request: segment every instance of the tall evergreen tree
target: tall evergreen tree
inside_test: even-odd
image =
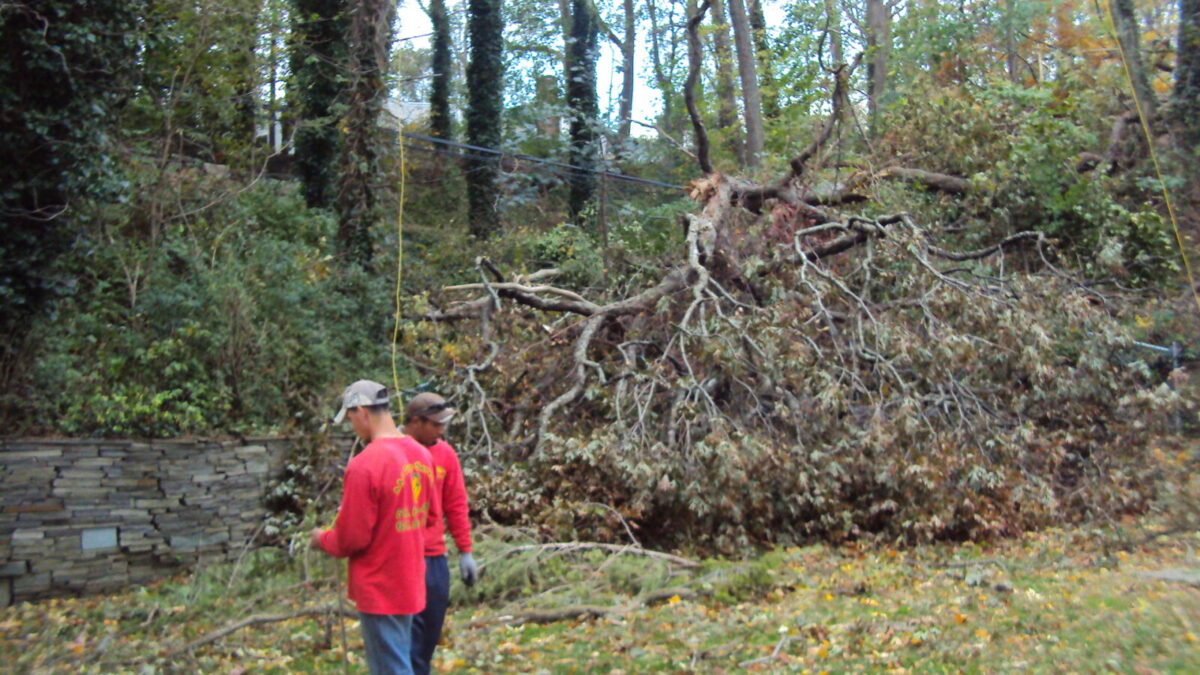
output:
[[[306,202],[310,207],[333,207],[336,190],[336,162],[340,143],[337,123],[340,116],[340,95],[345,82],[346,40],[348,29],[348,0],[292,0],[292,45],[291,68],[293,76],[289,97],[298,118],[295,139],[296,164]]]
[[[598,136],[596,131],[598,108],[596,85],[596,63],[599,26],[590,0],[572,0],[572,17],[571,36],[567,46],[567,102],[571,113],[570,132],[571,163],[583,169],[572,174],[570,188],[569,207],[572,219],[578,217],[592,197],[596,187],[595,169],[598,163]]]
[[[450,86],[452,78],[452,43],[450,23],[446,9],[445,0],[431,0],[429,10],[433,33],[432,50],[432,76],[430,98],[430,123],[433,136],[448,140],[452,138],[452,122],[450,114]]]
[[[468,0],[468,37],[470,44],[470,54],[466,75],[468,92],[467,119],[467,140],[470,144],[494,149],[500,144],[503,100],[503,20],[500,0]],[[466,161],[470,230],[476,238],[485,238],[498,227],[498,201],[497,178],[498,164],[495,157],[471,157]]]

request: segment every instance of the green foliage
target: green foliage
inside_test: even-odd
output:
[[[955,175],[970,176],[975,193],[971,200],[956,207],[969,224],[974,242],[990,242],[1022,230],[1039,230],[1057,239],[1072,264],[1094,276],[1114,276],[1143,284],[1156,281],[1175,270],[1174,242],[1169,227],[1153,204],[1157,186],[1106,177],[1101,171],[1079,172],[1076,167],[1080,153],[1099,149],[1102,130],[1095,122],[1101,103],[1090,95],[1048,86],[1020,87],[1001,81],[977,92],[939,87],[927,80],[914,83],[892,104],[884,141],[898,152],[903,148],[914,156],[913,164]],[[910,193],[886,201],[901,202],[912,198]]]
[[[107,240],[102,232],[117,230],[137,214],[132,207],[112,206],[92,214],[99,222],[94,237],[81,243],[79,255],[62,259],[63,271],[79,279],[76,294],[55,304],[55,319],[37,328],[41,340],[27,396],[8,402],[7,416],[77,435],[153,436],[315,427],[328,417],[329,396],[344,382],[374,371],[383,380],[379,335],[390,334],[390,295],[375,276],[341,272],[331,263],[333,224],[327,213],[306,209],[297,191],[267,180],[229,200],[166,228],[156,242],[128,236]],[[201,180],[184,192],[185,201],[203,201],[217,185]]]
[[[120,171],[111,158],[112,147],[109,124],[129,92],[137,49],[135,29],[145,4],[138,2],[106,1],[83,3],[69,1],[5,3],[0,9],[0,37],[5,55],[0,59],[0,146],[5,154],[0,167],[0,328],[7,334],[17,328],[12,322],[23,319],[59,290],[66,280],[49,275],[47,267],[67,248],[78,230],[73,211],[88,197],[113,194],[120,186]]]
[[[562,271],[566,282],[574,287],[585,287],[599,280],[604,268],[604,259],[597,241],[580,227],[565,224],[549,230],[539,236],[531,238],[529,242],[529,258],[536,268],[547,267],[556,267]]]
[[[120,122],[122,135],[139,149],[156,156],[168,147],[174,153],[243,170],[251,168],[259,81],[256,48],[261,5],[245,0],[225,2],[185,2],[181,0],[166,0],[150,3],[141,17],[140,30],[135,34],[140,43],[138,86]]]

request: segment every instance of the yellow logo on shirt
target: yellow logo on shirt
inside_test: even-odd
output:
[[[431,467],[422,462],[416,462],[402,467],[400,476],[393,487],[393,492],[398,495],[402,493],[407,484],[412,494],[414,508],[402,508],[396,511],[396,531],[401,532],[425,528],[431,506],[427,497],[422,504],[421,498],[426,477],[432,481],[433,473]]]
[[[399,509],[395,514],[396,520],[395,528],[397,532],[403,532],[418,529],[425,529],[427,522],[430,508],[427,502],[413,509],[403,508]]]

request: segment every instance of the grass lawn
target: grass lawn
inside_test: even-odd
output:
[[[535,550],[506,555],[518,542],[511,533],[483,534],[476,557],[488,563],[480,588],[468,591],[455,582],[455,603],[437,665],[443,672],[620,673],[667,672],[1065,672],[1200,673],[1200,563],[1194,554],[1200,535],[1190,533],[1158,538],[1126,552],[1102,545],[1112,534],[1070,529],[1041,532],[989,546],[969,544],[939,545],[903,550],[818,545],[774,550],[747,561],[704,561],[695,569],[641,556],[596,550]],[[181,647],[215,629],[252,615],[276,615],[337,603],[337,564],[314,555],[267,550],[253,553],[239,566],[212,567],[147,587],[107,596],[49,601],[0,609],[0,663],[17,672],[211,672],[234,673],[364,672],[357,621],[319,614],[248,626],[190,651]],[[554,621],[538,614],[549,610],[573,617]]]

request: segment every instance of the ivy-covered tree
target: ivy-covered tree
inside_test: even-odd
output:
[[[346,37],[348,30],[348,4],[346,0],[292,0],[291,84],[289,96],[298,124],[295,136],[295,162],[306,203],[311,207],[333,207],[336,190],[336,160],[340,146],[337,122],[340,116],[340,95],[345,82]]]
[[[450,93],[453,67],[451,30],[449,18],[444,0],[430,0],[429,13],[433,31],[432,50],[432,76],[430,96],[430,125],[433,136],[449,140],[452,136],[452,122],[450,114]]]
[[[470,45],[470,55],[466,74],[468,94],[467,117],[467,140],[469,144],[490,148],[496,148],[501,142],[501,116],[503,104],[503,20],[500,0],[468,0],[468,37]],[[498,227],[497,192],[497,177],[498,163],[494,158],[473,156],[466,160],[466,175],[471,233],[477,238],[485,238]]]
[[[35,3],[10,1],[0,6],[0,145],[4,160],[0,164],[0,328],[6,331],[51,295],[54,284],[48,272],[51,263],[71,242],[76,203],[114,189],[116,173],[108,155],[110,127],[116,111],[128,97],[132,65],[136,63],[138,18],[145,8],[141,2],[126,0],[97,0],[85,3],[68,0],[45,0]]]
[[[1194,157],[1200,142],[1200,0],[1179,0],[1179,24],[1177,46],[1177,61],[1173,94],[1176,117],[1183,124],[1190,157]]]
[[[349,78],[342,150],[339,163],[339,185],[336,203],[339,219],[338,243],[341,254],[349,261],[369,268],[373,255],[373,246],[370,234],[371,226],[378,221],[382,172],[380,162],[382,139],[378,122],[387,94],[385,83],[395,6],[390,0],[357,0],[351,14],[348,48]]]
[[[566,94],[571,115],[570,126],[570,162],[583,170],[572,173],[570,180],[569,210],[572,218],[577,218],[591,199],[596,187],[595,169],[598,163],[596,64],[599,28],[593,5],[589,0],[572,0],[572,15],[571,36],[567,46]]]

